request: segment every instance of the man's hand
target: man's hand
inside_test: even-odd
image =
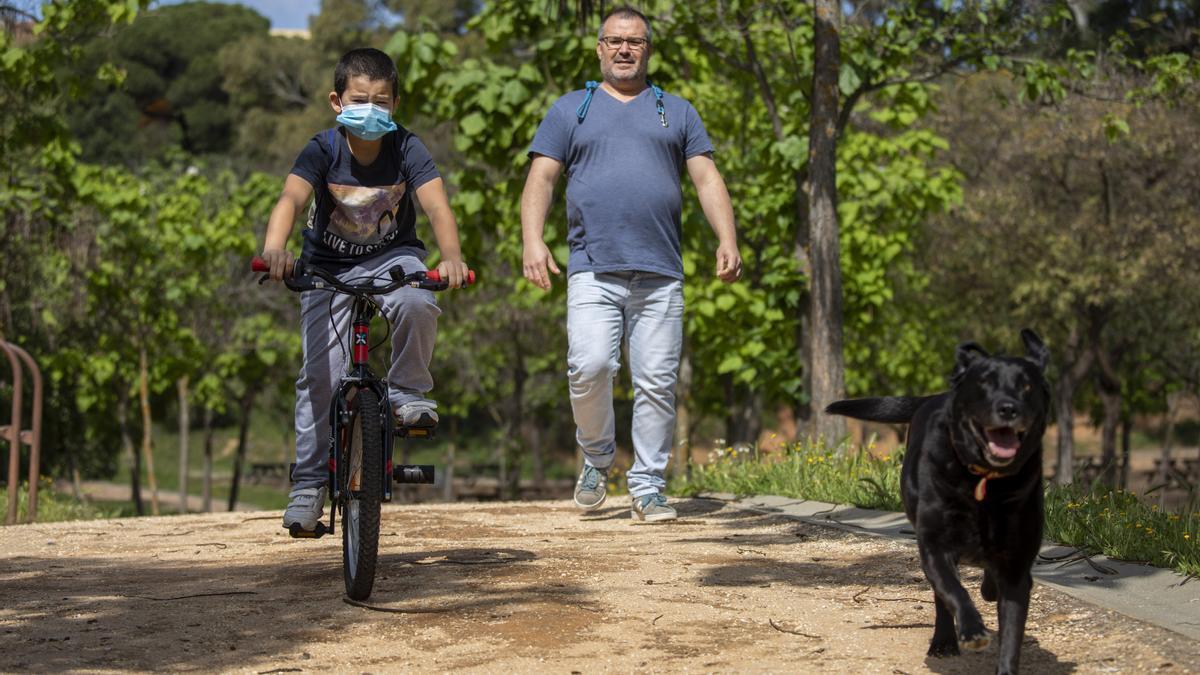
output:
[[[460,288],[466,285],[469,268],[465,262],[461,260],[444,260],[438,265],[437,270],[440,276],[448,282],[449,288]]]
[[[724,243],[718,246],[716,254],[716,274],[723,282],[730,283],[738,280],[742,274],[742,261],[736,243]]]
[[[281,281],[282,279],[291,277],[294,265],[294,258],[291,252],[285,249],[264,249],[260,256],[270,267],[269,278],[274,281]]]
[[[561,273],[544,241],[527,242],[524,247],[523,262],[524,277],[543,290],[548,290],[552,287],[548,270],[557,275]]]

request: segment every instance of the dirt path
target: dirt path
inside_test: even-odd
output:
[[[486,671],[491,672],[792,672],[967,673],[992,672],[995,652],[933,661],[925,656],[934,611],[912,547],[733,508],[717,500],[679,500],[682,518],[671,525],[633,526],[626,508],[613,507],[583,517],[563,502],[397,506],[385,510],[380,571],[371,603],[402,613],[374,612],[342,602],[340,537],[311,541],[288,539],[274,515],[237,513],[20,526],[0,529],[0,671],[177,670],[268,672]],[[1023,659],[1026,673],[1200,671],[1200,650],[1179,635],[1091,606],[1039,585],[1035,589]],[[978,573],[967,569],[965,576],[978,603]],[[985,620],[995,628],[994,607],[985,605]]]

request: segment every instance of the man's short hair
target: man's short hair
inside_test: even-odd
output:
[[[652,31],[649,19],[641,12],[632,6],[626,5],[622,5],[611,10],[604,15],[601,21],[598,33],[598,40],[604,37],[604,26],[609,19],[615,16],[628,19],[637,18],[641,20],[646,28],[646,38],[648,42],[652,42]]]
[[[344,92],[350,79],[356,76],[366,76],[369,80],[376,81],[383,80],[391,83],[393,98],[398,95],[398,74],[394,63],[388,55],[378,49],[370,48],[360,48],[349,51],[341,57],[335,68],[334,77],[334,90],[340,97]]]

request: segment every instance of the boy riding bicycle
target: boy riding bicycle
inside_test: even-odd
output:
[[[397,72],[391,59],[380,50],[366,48],[348,51],[336,65],[329,101],[340,125],[316,134],[303,149],[290,172],[268,222],[262,255],[274,281],[291,275],[294,261],[286,246],[297,214],[315,193],[305,229],[302,258],[306,265],[324,269],[344,281],[383,276],[396,264],[408,272],[424,270],[425,246],[416,236],[413,194],[430,221],[442,260],[436,269],[452,288],[462,287],[468,271],[460,250],[457,227],[441,178],[427,149],[417,137],[391,120],[397,97]],[[301,297],[303,366],[296,384],[297,398],[295,413],[297,456],[293,487],[283,519],[285,529],[298,522],[305,531],[317,528],[327,496],[329,411],[334,385],[348,360],[344,343],[351,298],[306,290]],[[437,422],[436,403],[425,396],[434,386],[429,370],[440,311],[430,290],[403,287],[376,298],[391,327],[391,363],[386,377],[390,403],[400,425],[432,428]]]

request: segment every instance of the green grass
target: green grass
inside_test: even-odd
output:
[[[693,495],[703,492],[726,492],[740,495],[769,494],[884,510],[900,511],[899,481],[902,453],[876,458],[865,450],[848,448],[841,455],[820,445],[796,444],[788,447],[783,455],[758,456],[754,449],[738,452],[730,448],[717,451],[711,464],[694,467],[690,480],[679,480],[671,486],[676,493]],[[1078,484],[1070,486],[1047,486],[1045,538],[1094,554],[1101,553],[1113,559],[1142,562],[1178,571],[1185,575],[1200,575],[1200,495],[1193,494],[1188,506],[1178,513],[1165,513],[1141,500],[1132,492]]]
[[[740,495],[769,494],[893,511],[902,509],[899,494],[900,468],[903,454],[874,456],[864,448],[848,449],[841,454],[822,445],[794,444],[788,446],[782,455],[774,454],[759,457],[754,449],[738,450],[731,448],[717,450],[711,463],[694,467],[690,480],[684,480],[672,486],[673,491],[689,494],[704,492],[727,492]]]
[[[84,504],[70,496],[56,492],[48,479],[44,479],[38,489],[36,522],[54,522],[78,520],[106,519],[132,515],[132,507],[124,505]],[[26,522],[28,501],[27,496],[27,485],[22,485],[18,490],[17,523]],[[0,522],[6,522],[8,513],[8,500],[7,489],[0,487]]]
[[[1157,505],[1148,505],[1132,492],[1118,489],[1110,490],[1082,485],[1049,487],[1046,494],[1046,537],[1050,540],[1077,547],[1089,553],[1101,553],[1113,559],[1148,563],[1156,566],[1174,569],[1185,575],[1200,575],[1200,506],[1195,495],[1180,513],[1161,512]]]

